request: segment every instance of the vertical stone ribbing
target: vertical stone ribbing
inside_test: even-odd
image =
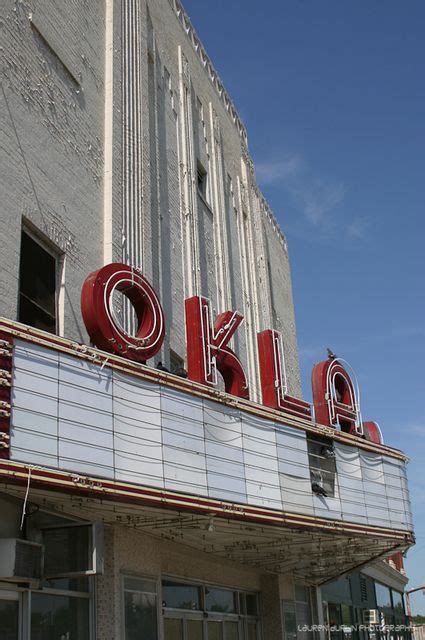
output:
[[[144,265],[143,244],[143,216],[142,212],[143,190],[141,157],[142,159],[141,84],[141,58],[140,49],[141,35],[139,5],[139,0],[126,0],[122,5],[122,75],[123,153],[122,157],[123,169],[122,237],[122,258],[123,262],[142,269]],[[130,312],[130,303],[126,301],[123,318],[124,325],[128,331],[134,332],[136,328],[133,316]]]
[[[106,0],[105,9],[105,82],[104,115],[104,164],[103,219],[103,261],[105,265],[113,261],[113,208],[112,204],[113,192],[113,98],[114,86],[113,77],[114,67],[113,63],[114,53],[113,23],[114,19],[113,4],[113,0]]]
[[[180,96],[180,150],[181,192],[182,202],[181,206],[182,217],[185,276],[185,297],[189,297],[200,293],[200,267],[197,204],[196,179],[196,171],[193,144],[194,139],[190,75],[188,62],[179,46],[179,74]]]
[[[221,141],[221,133],[219,121],[211,103],[210,102],[209,109],[210,118],[212,169],[212,187],[214,218],[215,256],[217,296],[218,309],[223,310],[231,308],[231,299],[229,283],[230,282],[226,214],[225,190],[224,183]]]
[[[250,396],[252,400],[257,401],[261,398],[257,364],[258,360],[256,337],[259,325],[257,289],[256,257],[252,226],[252,213],[249,195],[249,186],[247,172],[245,163],[242,158],[241,164],[242,168],[242,179],[238,179],[238,191],[240,215],[238,217],[238,230],[242,277],[243,297],[247,351],[247,361],[250,384]]]
[[[142,210],[143,192],[141,159],[142,155],[141,59],[140,48],[141,33],[140,26],[139,0],[127,0],[123,3],[122,16],[122,64],[123,82],[122,86],[123,124],[123,222],[122,255],[124,262],[143,268],[144,264],[143,247],[143,221]]]

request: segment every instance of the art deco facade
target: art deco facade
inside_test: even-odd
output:
[[[398,554],[414,542],[404,454],[364,435],[314,422],[308,406],[304,415],[275,409],[264,401],[257,334],[269,330],[280,332],[284,349],[284,398],[301,398],[290,272],[286,240],[257,186],[246,131],[211,62],[178,0],[110,0],[26,1],[0,0],[2,75],[0,99],[0,214],[3,228],[0,279],[0,637],[5,640],[83,639],[271,640],[306,636],[303,625],[337,622],[346,628],[334,633],[366,638],[367,632],[347,629],[377,614],[377,623],[404,620],[401,593],[406,582]],[[96,339],[87,333],[80,307],[81,290],[88,275],[111,263],[124,263],[144,274],[161,300],[166,330],[160,351],[143,366],[111,349],[95,349]],[[227,394],[220,379],[216,387],[183,376],[188,366],[185,301],[196,296],[211,300],[211,315],[237,309],[245,319],[230,342],[246,373],[249,399]],[[134,335],[138,318],[117,288],[108,300],[112,320]]]

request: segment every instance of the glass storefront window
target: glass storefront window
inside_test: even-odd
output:
[[[301,602],[308,602],[308,595],[307,588],[304,586],[297,584],[295,584],[295,600]]]
[[[54,590],[69,591],[85,592],[89,592],[90,588],[90,580],[89,576],[80,576],[82,577],[70,578],[62,578],[47,580],[43,581],[43,587]]]
[[[139,640],[143,637],[143,640],[157,640],[157,621],[156,598],[154,594],[139,593],[133,592],[125,592],[125,613],[126,635],[126,640]]]
[[[329,636],[331,640],[341,640],[341,633],[339,630],[342,624],[341,613],[341,606],[338,604],[328,603],[328,614],[329,632]]]
[[[56,640],[63,638],[67,640],[89,640],[90,636],[90,623],[89,608],[90,602],[88,598],[83,598],[67,596],[38,593],[31,593],[31,640]]]
[[[2,640],[18,640],[19,626],[19,600],[3,599],[0,590],[0,632]]]
[[[352,611],[350,606],[346,604],[341,604],[341,616],[343,636],[346,640],[351,639],[353,632],[353,618]]]
[[[211,588],[207,587],[205,590],[206,611],[217,612],[236,613],[236,603],[235,592],[223,589]]]
[[[164,636],[165,640],[183,640],[183,620],[174,618],[164,618]]]
[[[157,606],[156,585],[154,581],[145,580],[141,578],[124,577],[124,605],[125,627],[125,640],[157,640],[158,634],[158,623]],[[171,634],[170,638],[175,638]]]
[[[309,640],[311,634],[307,631],[302,629],[310,626],[311,622],[310,608],[308,602],[304,601],[297,601],[295,605],[296,620],[297,626],[297,640]]]
[[[249,615],[256,615],[258,614],[258,610],[257,597],[255,594],[246,594],[246,614]]]
[[[226,640],[239,640],[239,627],[238,622],[234,622],[226,621],[225,624],[225,634]]]
[[[129,576],[125,576],[124,581],[124,589],[128,591],[133,591],[147,593],[151,593],[156,594],[156,585],[155,581],[138,577]]]
[[[394,613],[396,624],[404,624],[405,620],[404,606],[403,599],[403,594],[394,590],[393,589],[392,594]]]
[[[283,610],[284,626],[284,630],[285,640],[294,640],[297,636],[297,625],[296,618],[295,605],[293,601],[283,601]]]
[[[259,598],[257,594],[217,587],[181,583],[170,580],[164,580],[162,584],[162,596],[165,636],[165,640],[241,640],[260,640]]]
[[[203,640],[203,624],[202,620],[195,620],[187,619],[187,640]]]
[[[375,582],[375,587],[377,606],[383,616],[382,621],[385,625],[393,625],[394,621],[392,604],[390,588],[382,584]],[[381,632],[381,637],[385,637],[389,638],[393,636],[387,630]]]
[[[174,582],[164,581],[162,586],[163,606],[167,608],[193,610],[200,610],[201,606],[200,599],[200,587],[191,585],[175,583]]]
[[[377,606],[381,608],[387,608],[391,609],[392,607],[390,589],[386,586],[376,582],[375,585]]]
[[[208,640],[222,640],[223,636],[222,631],[222,624],[221,622],[213,621],[208,621],[207,627],[208,629]]]

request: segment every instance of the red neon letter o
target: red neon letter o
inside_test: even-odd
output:
[[[111,263],[92,273],[88,276],[83,285],[81,295],[81,306],[83,319],[92,342],[99,348],[125,357],[133,361],[143,362],[152,357],[161,349],[165,333],[165,323],[163,310],[159,299],[155,291],[139,270],[120,263]],[[112,305],[112,296],[115,291],[119,291],[129,299],[133,306],[137,317],[137,330],[135,336],[129,334],[119,325],[114,317]]]

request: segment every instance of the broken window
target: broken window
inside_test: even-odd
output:
[[[311,484],[313,492],[317,495],[321,495],[324,497],[335,497],[335,480],[336,470],[335,453],[332,440],[318,436],[308,435],[307,442]]]

